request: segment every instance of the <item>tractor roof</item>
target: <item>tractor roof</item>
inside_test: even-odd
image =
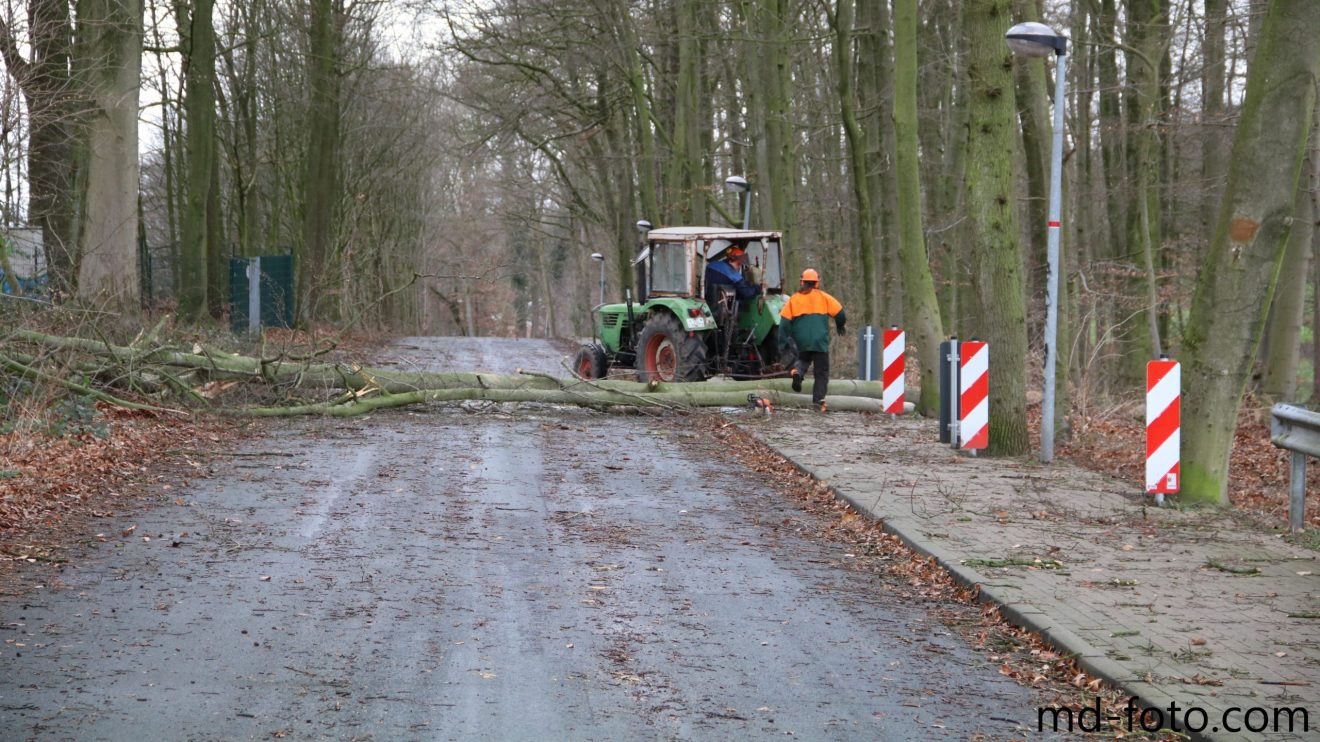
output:
[[[742,240],[772,238],[777,239],[780,235],[778,231],[764,230],[745,230],[708,226],[687,226],[685,227],[668,227],[650,230],[648,237],[652,240],[685,240],[691,238],[699,237],[711,239]]]

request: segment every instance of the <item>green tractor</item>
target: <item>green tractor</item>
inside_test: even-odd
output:
[[[595,340],[580,347],[573,363],[573,371],[583,379],[604,378],[612,368],[634,368],[642,382],[700,381],[723,374],[742,379],[785,376],[798,355],[790,337],[781,337],[780,312],[786,301],[780,232],[706,227],[677,227],[649,230],[644,247],[633,263],[639,290],[635,300],[629,291],[624,303],[602,304],[596,308]],[[744,251],[744,277],[761,289],[758,297],[740,301],[731,286],[706,285],[706,263],[723,258],[732,247]]]

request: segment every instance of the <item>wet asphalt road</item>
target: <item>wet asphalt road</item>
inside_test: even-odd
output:
[[[679,420],[547,408],[487,409],[434,407],[350,421],[295,421],[217,465],[217,476],[191,484],[177,502],[101,528],[112,537],[58,576],[62,583],[0,602],[0,739],[411,739],[424,740],[825,739],[836,740],[1005,739],[1024,736],[1009,720],[1034,721],[1037,701],[925,612],[890,595],[861,573],[840,569],[840,547],[806,540],[784,526],[806,516],[757,475],[709,460]],[[500,373],[520,367],[558,373],[559,352],[545,344],[412,339],[401,353],[400,366],[458,365]]]

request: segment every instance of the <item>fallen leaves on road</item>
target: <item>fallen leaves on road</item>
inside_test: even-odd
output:
[[[131,501],[165,495],[179,478],[202,472],[201,465],[185,456],[187,451],[200,450],[215,451],[228,434],[219,424],[161,418],[109,408],[99,410],[106,420],[106,435],[81,434],[56,437],[30,432],[9,432],[0,436],[0,553],[8,555],[31,555],[43,561],[62,562],[64,547],[82,531],[96,532],[73,524],[92,518],[114,517],[119,509],[129,511]],[[186,462],[187,472],[165,472],[157,466],[169,460]],[[122,538],[135,536],[137,524],[118,531]],[[0,561],[0,570],[5,570],[13,560]],[[104,540],[104,533],[93,536]]]
[[[1072,657],[1060,654],[1039,636],[1007,622],[995,605],[980,602],[979,586],[962,587],[933,559],[910,550],[897,536],[884,532],[883,523],[874,521],[834,495],[828,486],[811,478],[745,432],[711,416],[707,433],[714,442],[711,453],[736,459],[742,466],[767,475],[767,480],[777,482],[808,512],[818,518],[784,519],[779,526],[844,546],[850,558],[838,561],[838,568],[866,571],[887,582],[890,589],[926,603],[932,613],[998,666],[1000,673],[1041,693],[1043,706],[1066,706],[1077,710],[1092,705],[1099,696],[1108,707],[1126,704],[1127,696],[1084,671]],[[1179,739],[1173,735],[1145,738],[1149,739]]]

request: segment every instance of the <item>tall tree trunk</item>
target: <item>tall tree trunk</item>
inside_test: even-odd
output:
[[[656,159],[652,116],[641,57],[642,51],[638,42],[627,2],[622,2],[615,5],[617,12],[616,23],[620,35],[621,53],[626,55],[628,80],[633,109],[628,119],[632,122],[638,149],[638,195],[642,212],[637,219],[657,220],[661,217],[656,192]],[[631,272],[627,268],[629,262],[625,261],[618,267],[622,285],[632,286]]]
[[[933,250],[940,265],[939,278],[943,293],[939,296],[943,327],[950,332],[961,325],[962,311],[959,298],[966,278],[964,249],[968,231],[962,208],[968,139],[967,128],[968,95],[965,73],[965,55],[960,53],[961,43],[955,41],[950,44],[953,48],[944,86],[950,91],[946,96],[948,111],[941,125],[945,151],[938,168],[938,185],[935,191],[934,210],[938,246]],[[962,32],[962,5],[955,9],[952,35],[955,40]]]
[[[753,224],[781,231],[786,245],[792,245],[797,218],[795,211],[798,174],[795,131],[792,116],[791,86],[793,79],[790,56],[792,40],[798,24],[793,0],[742,0],[741,6],[748,36],[755,43],[746,56],[747,79],[745,83],[748,112],[748,134],[752,136],[757,180],[753,202]],[[785,256],[786,269],[791,277],[802,267],[800,250],[788,249]]]
[[[182,284],[177,287],[180,317],[196,322],[204,317],[213,298],[207,295],[215,277],[210,276],[207,213],[210,202],[215,145],[215,40],[212,20],[213,0],[193,0],[188,17],[177,19],[187,31],[183,39],[186,51],[184,67],[185,89],[184,114],[186,130],[186,163],[187,174],[185,207],[182,215],[181,274]],[[188,12],[186,6],[180,6],[180,12]]]
[[[1011,0],[968,0],[964,12],[969,90],[967,184],[967,202],[972,231],[971,261],[979,302],[979,323],[990,346],[991,390],[988,452],[995,455],[1022,455],[1030,449],[1025,413],[1025,378],[1026,335],[1022,257],[1016,216],[1012,155],[1018,135],[1010,52],[1003,39],[1011,23]]]
[[[862,270],[863,304],[861,315],[864,324],[874,324],[877,320],[875,312],[875,265],[879,247],[874,236],[874,220],[866,173],[865,139],[857,120],[854,104],[852,30],[854,19],[853,0],[838,0],[834,17],[834,31],[833,58],[841,117],[847,146],[853,198],[855,206],[859,256]]]
[[[229,283],[228,262],[230,250],[224,239],[222,226],[220,170],[218,157],[219,141],[213,139],[211,151],[210,185],[205,206],[205,216],[207,275],[207,310],[212,318],[222,318],[228,308],[229,299],[228,292]]]
[[[1017,64],[1015,68],[1015,81],[1027,181],[1026,203],[1023,212],[1027,217],[1027,293],[1034,303],[1036,298],[1044,295],[1047,258],[1047,220],[1049,201],[1049,158],[1051,147],[1051,126],[1046,64]],[[1021,21],[1040,21],[1035,0],[1015,0],[1015,17]]]
[[[1313,407],[1320,402],[1320,221],[1311,226],[1312,235],[1313,257],[1311,267],[1311,293],[1313,300],[1311,311],[1312,363],[1312,385],[1309,401]],[[1314,193],[1313,198],[1313,211],[1320,215],[1320,193]],[[1312,175],[1320,183],[1320,164],[1317,165],[1317,172]],[[1320,157],[1316,161],[1320,163]]]
[[[706,198],[702,183],[701,117],[702,63],[697,24],[698,0],[676,0],[677,30],[677,73],[675,99],[672,161],[670,167],[669,208],[672,222],[691,224],[697,220],[705,222]]]
[[[1297,402],[1297,373],[1301,350],[1301,331],[1303,323],[1309,262],[1312,256],[1315,217],[1312,190],[1315,186],[1313,160],[1315,150],[1313,146],[1308,152],[1297,194],[1295,212],[1267,328],[1261,389],[1264,394],[1279,401]]]
[[[884,220],[881,216],[884,187],[880,179],[887,170],[882,133],[893,130],[888,124],[893,115],[886,117],[881,111],[892,113],[892,85],[887,88],[882,84],[882,78],[892,78],[891,60],[887,19],[889,2],[864,2],[856,7],[854,26],[857,115],[858,123],[865,139],[864,154],[867,189],[872,203],[873,233],[879,236],[880,244],[886,247],[896,243],[890,241],[884,231]],[[877,315],[884,318],[901,316],[900,308],[889,290],[885,259],[887,251],[882,249],[876,279]]]
[[[1225,40],[1228,0],[1204,0],[1205,16],[1202,50],[1203,67],[1201,80],[1202,114],[1200,142],[1202,162],[1201,166],[1202,184],[1204,191],[1202,224],[1204,233],[1208,235],[1213,228],[1222,189],[1222,180],[1227,169],[1226,146],[1229,138],[1225,133],[1228,124],[1225,108],[1226,67],[1225,62]]]
[[[1109,229],[1109,244],[1117,251],[1125,242],[1126,204],[1123,198],[1123,184],[1126,180],[1126,152],[1117,57],[1116,29],[1118,20],[1116,0],[1092,0],[1094,17],[1096,22],[1099,94],[1099,124]]]
[[[865,135],[865,157],[868,196],[872,207],[872,233],[879,246],[874,280],[877,320],[901,316],[903,289],[901,271],[897,269],[900,245],[898,221],[895,216],[898,208],[895,163],[894,103],[893,98],[894,80],[893,57],[889,31],[892,24],[888,0],[863,2],[857,6],[855,25],[858,115],[859,124]]]
[[[82,100],[70,77],[74,30],[69,0],[33,0],[28,4],[30,33],[29,44],[30,62],[24,58],[9,26],[0,21],[0,48],[7,70],[22,90],[27,108],[29,129],[27,159],[28,193],[28,221],[41,229],[46,263],[51,285],[57,297],[68,297],[75,291],[79,270],[74,218],[75,159],[81,118],[85,115],[86,102]]]
[[[297,256],[298,292],[298,310],[303,321],[315,319],[334,319],[338,312],[336,286],[338,270],[333,263],[337,218],[336,199],[338,191],[337,163],[339,138],[339,87],[336,69],[340,11],[339,0],[311,0],[311,20],[306,82],[309,90],[308,133],[302,224],[303,239],[302,250]]]
[[[1320,4],[1312,0],[1273,0],[1264,22],[1254,60],[1249,70],[1246,95],[1230,159],[1228,179],[1212,242],[1197,284],[1185,338],[1184,426],[1183,497],[1192,502],[1227,504],[1228,464],[1238,411],[1289,236],[1302,163],[1315,108],[1317,79],[1320,69]]]
[[[895,0],[895,80],[894,97],[898,212],[900,227],[899,257],[905,286],[904,324],[914,343],[919,360],[921,383],[917,411],[926,416],[938,415],[939,406],[939,346],[943,333],[924,236],[918,155],[917,116],[917,0]]]
[[[1155,254],[1162,244],[1162,213],[1159,196],[1161,162],[1158,129],[1161,112],[1160,62],[1167,46],[1167,8],[1164,0],[1127,0],[1127,20],[1132,46],[1128,47],[1129,108],[1128,121],[1132,132],[1130,161],[1135,187],[1131,194],[1128,211],[1127,262],[1137,265],[1137,271],[1128,283],[1128,295],[1142,297],[1143,306],[1126,337],[1124,366],[1121,379],[1125,386],[1137,386],[1144,377],[1146,362],[1159,356],[1164,351],[1159,331],[1159,309]]]
[[[76,68],[93,107],[87,122],[85,145],[79,160],[84,171],[77,181],[83,188],[80,200],[78,296],[99,306],[132,316],[140,307],[139,253],[137,239],[137,197],[139,186],[138,133],[138,96],[141,82],[142,6],[138,0],[80,0],[77,9],[79,28],[78,62]]]

